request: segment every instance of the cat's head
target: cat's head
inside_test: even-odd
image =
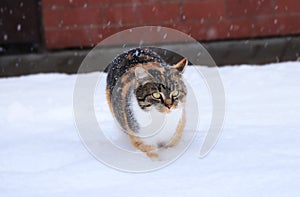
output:
[[[139,66],[135,68],[135,76],[136,78],[135,93],[139,106],[144,110],[148,110],[154,108],[158,111],[164,113],[168,113],[177,108],[184,105],[186,98],[187,92],[186,87],[182,78],[182,74],[184,69],[188,62],[186,59],[183,59],[174,65],[162,67],[154,63],[151,65]]]

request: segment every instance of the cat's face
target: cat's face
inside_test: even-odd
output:
[[[147,110],[154,108],[158,111],[164,113],[168,113],[184,104],[186,99],[187,92],[186,87],[183,81],[182,76],[183,70],[187,63],[188,62],[184,59],[177,64],[165,68],[152,66],[146,67],[138,67],[135,69],[136,81],[135,95],[137,99],[139,105],[142,109]]]

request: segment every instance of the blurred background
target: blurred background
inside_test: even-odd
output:
[[[300,0],[146,0],[18,0],[0,0],[0,76],[5,77],[44,72],[54,72],[75,73],[81,62],[90,49],[102,40],[119,31],[134,27],[149,25],[161,26],[173,28],[190,35],[204,45],[219,66],[241,64],[260,64],[298,59],[300,51]]]

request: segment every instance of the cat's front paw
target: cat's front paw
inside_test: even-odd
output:
[[[147,152],[146,154],[151,160],[156,161],[160,161],[161,160],[158,154],[158,153],[151,151],[153,152]]]

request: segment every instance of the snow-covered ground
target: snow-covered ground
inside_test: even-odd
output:
[[[76,130],[73,114],[73,92],[76,76],[60,74],[43,74],[12,78],[0,78],[0,195],[4,197],[35,196],[164,196],[235,196],[239,197],[268,196],[299,196],[300,190],[300,62],[289,62],[262,66],[242,66],[224,67],[219,69],[225,88],[227,106],[226,111],[226,119],[222,134],[217,145],[208,156],[203,159],[198,158],[201,138],[199,134],[185,154],[169,166],[156,171],[145,173],[125,173],[109,168],[92,157],[82,144]],[[197,91],[197,76],[192,72],[187,71],[188,78],[194,79],[193,89]]]

